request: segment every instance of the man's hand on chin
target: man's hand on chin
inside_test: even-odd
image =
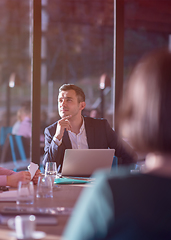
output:
[[[65,128],[68,132],[68,130],[71,130],[71,125],[69,119],[70,117],[71,119],[72,115],[68,115],[70,116],[67,116],[63,118],[58,121],[56,130],[55,137],[60,141],[62,139],[64,132]]]

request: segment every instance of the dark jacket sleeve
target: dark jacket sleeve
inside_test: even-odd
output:
[[[106,119],[105,121],[104,119],[105,123],[105,127],[106,135],[108,143],[108,147],[114,149],[115,149],[115,157],[116,155],[119,159],[119,163],[126,164],[135,163],[137,159],[137,155],[131,147],[124,141],[120,138],[119,137],[117,133],[112,129]]]
[[[54,136],[53,132],[53,128],[47,127],[44,132],[45,136],[45,140],[44,155],[43,163],[45,166],[46,162],[55,162],[57,157],[58,147],[53,140],[53,136]]]
[[[53,141],[53,137],[55,133],[56,129],[56,127],[57,123],[54,123],[54,124],[44,129],[46,130],[44,132],[45,136],[45,140],[44,155],[43,164],[45,167],[46,162],[56,162],[57,164],[57,169],[60,164],[61,166],[61,162],[63,159],[64,149],[62,152],[63,147],[62,144],[58,147],[56,143]]]

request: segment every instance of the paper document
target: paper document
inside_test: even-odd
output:
[[[84,179],[80,179],[65,177],[61,177],[63,178],[56,178],[54,182],[56,184],[79,184],[90,183],[90,180],[84,180],[86,179],[82,180]]]
[[[28,169],[31,175],[31,180],[33,178],[35,174],[39,167],[38,164],[36,164],[32,162],[31,162],[29,166],[28,165]]]
[[[0,201],[16,201],[17,197],[17,190],[13,190],[15,191],[8,191],[0,193]]]

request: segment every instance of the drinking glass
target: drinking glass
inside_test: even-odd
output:
[[[17,198],[16,204],[18,205],[33,204],[34,202],[34,189],[33,182],[29,182],[19,181],[18,185]]]
[[[57,176],[57,169],[56,162],[46,162],[45,169],[45,176],[51,176],[53,185],[54,187],[54,181]]]
[[[19,215],[14,218],[9,219],[8,222],[8,226],[13,229],[15,229],[16,234],[16,238],[19,239],[27,239],[29,240],[34,239],[33,236],[34,231],[35,229],[36,221],[36,217],[33,215],[25,215],[19,216]]]
[[[37,187],[36,197],[39,198],[53,198],[53,189],[52,180],[51,176],[39,176],[38,180]]]

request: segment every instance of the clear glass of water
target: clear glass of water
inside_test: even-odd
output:
[[[34,189],[33,182],[29,182],[19,181],[18,185],[17,198],[16,204],[19,205],[24,205],[33,204],[34,202]]]
[[[52,180],[51,176],[39,176],[38,180],[37,187],[36,197],[39,198],[53,198],[53,189]]]
[[[51,176],[53,185],[54,187],[54,181],[56,177],[57,179],[57,169],[56,162],[46,162],[45,169],[45,176]]]

